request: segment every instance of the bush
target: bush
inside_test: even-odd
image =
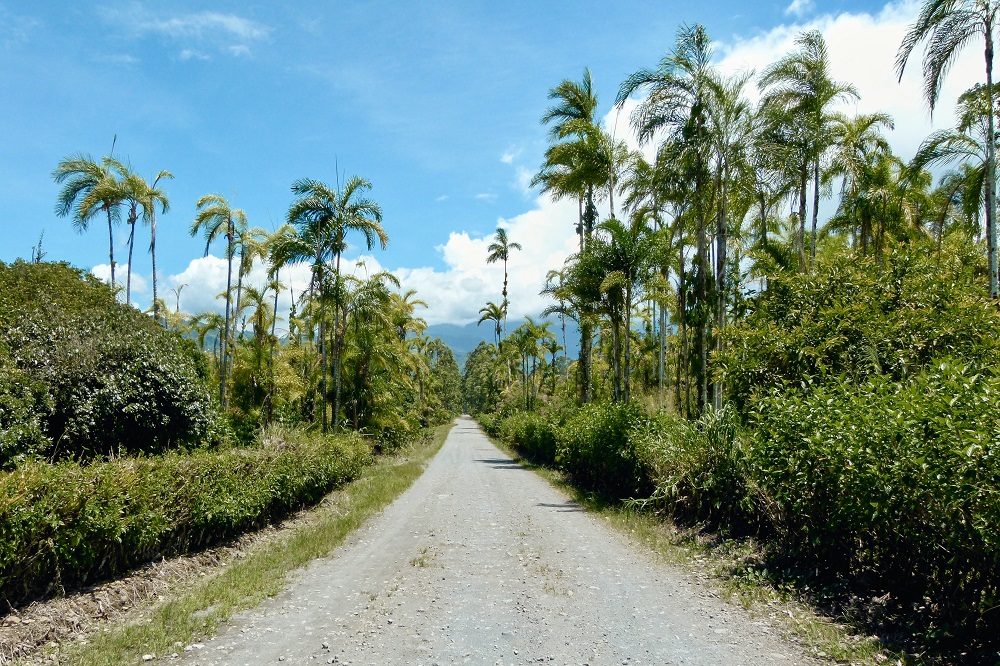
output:
[[[594,404],[585,406],[556,429],[556,463],[577,483],[586,489],[614,498],[648,497],[653,488],[651,479],[633,440],[629,435],[631,430],[644,424],[647,420],[641,408],[634,403],[622,404]]]
[[[117,460],[85,466],[68,462],[51,465],[32,461],[0,477],[0,595],[8,605],[109,577],[152,559],[209,546],[282,517],[306,505],[315,503],[333,488],[354,477],[372,460],[371,447],[358,435],[327,437],[300,433],[293,438],[272,436],[262,448],[196,452],[185,455],[170,453],[158,457]]]
[[[861,382],[880,375],[901,382],[927,369],[942,357],[980,364],[995,364],[1000,354],[1000,338],[994,334],[1000,327],[1000,313],[986,294],[974,267],[981,263],[981,248],[961,243],[929,257],[922,248],[898,250],[884,262],[845,254],[809,274],[787,274],[773,277],[748,318],[727,330],[723,354],[716,360],[737,408],[748,411],[756,391],[769,391],[776,386],[798,388],[846,379]]]
[[[746,439],[740,428],[734,410],[727,408],[718,412],[710,411],[697,421],[691,422],[672,414],[660,414],[632,430],[629,436],[644,468],[655,486],[651,499],[657,507],[676,517],[687,520],[705,520],[717,525],[741,527],[754,522],[753,511],[754,505],[748,483],[748,453]]]
[[[203,379],[204,366],[194,345],[167,331],[135,309],[116,302],[109,288],[94,278],[62,264],[31,264],[20,262],[0,266],[0,336],[9,346],[9,365],[23,375],[33,397],[21,393],[20,404],[36,404],[31,414],[11,418],[0,436],[7,444],[0,452],[0,467],[8,466],[19,457],[31,453],[76,458],[124,452],[155,452],[178,446],[199,444],[213,428],[214,415]],[[31,430],[36,419],[46,439],[30,435],[10,436],[11,429]]]
[[[505,440],[510,442],[520,453],[533,462],[550,465],[555,463],[556,455],[555,426],[547,417],[535,412],[519,412],[503,420],[500,429],[500,436]]]
[[[759,436],[752,452],[751,473],[767,501],[762,506],[784,550],[805,562],[822,562],[825,569],[854,577],[871,577],[894,590],[894,595],[916,603],[926,597],[934,600],[924,613],[939,616],[952,626],[972,625],[989,618],[984,612],[1000,603],[1000,455],[1000,379],[973,366],[945,361],[902,386],[880,377],[858,385],[848,382],[818,388],[804,395],[775,392],[758,403],[751,420]],[[1000,631],[1000,618],[992,619]]]

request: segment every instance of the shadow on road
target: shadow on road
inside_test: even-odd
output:
[[[565,503],[539,503],[535,506],[555,509],[559,512],[581,512],[585,511],[584,507],[571,500],[567,500]]]
[[[473,460],[477,462],[491,465],[493,469],[502,469],[523,470],[527,469],[521,464],[511,459],[503,458],[482,458]]]

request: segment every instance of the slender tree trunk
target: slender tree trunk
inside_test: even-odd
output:
[[[150,215],[150,219],[151,239],[150,248],[152,267],[152,279],[153,309],[154,321],[159,322],[158,279],[157,278],[156,249],[156,222],[155,211],[151,206]],[[131,275],[131,263],[128,270]]]
[[[342,335],[340,334],[341,318],[341,255],[339,251],[336,256],[335,283],[335,311],[333,336],[334,340],[334,359],[333,364],[335,395],[333,418],[334,433],[339,430],[339,413],[341,398],[341,374],[340,370],[341,356],[341,345]]]
[[[988,241],[988,263],[990,274],[990,293],[992,298],[997,299],[1000,295],[998,288],[997,241],[995,192],[996,188],[996,161],[994,140],[995,132],[994,104],[992,87],[993,49],[992,24],[988,20],[986,26],[986,43],[985,54],[987,83],[988,117],[988,129],[987,154],[986,177],[987,181],[986,214]]]
[[[107,215],[109,234],[109,257],[112,291],[114,292],[116,286],[114,252],[113,222],[111,206],[105,205],[104,207]]]
[[[817,244],[818,215],[820,199],[820,165],[819,156],[817,156],[814,162],[813,169],[813,178],[814,182],[813,197],[813,204],[811,230],[810,269],[812,271],[816,260]]]
[[[578,198],[578,216],[579,220],[578,227],[578,231],[580,246],[580,251],[582,252],[584,248],[584,219],[583,204],[584,198],[582,194]]]
[[[279,291],[277,284],[280,273],[276,270],[275,275],[275,293],[273,303],[269,360],[269,376],[270,380],[267,415],[267,424],[273,423],[273,406],[275,390],[275,354],[277,341],[276,336],[276,326]]]
[[[227,281],[225,318],[223,340],[221,347],[222,355],[220,378],[220,401],[223,407],[226,408],[226,385],[230,328],[231,310],[231,290],[232,264],[234,251],[233,242],[234,242],[232,220],[227,221]]]
[[[133,254],[134,240],[135,224],[137,220],[137,214],[134,205],[130,212],[129,219],[130,230],[128,256],[126,293],[126,303],[131,305],[130,293],[131,295],[131,281]]]
[[[626,286],[625,295],[625,314],[623,330],[625,336],[624,345],[623,393],[623,398],[626,403],[630,401],[631,352],[631,345],[630,324],[632,305],[632,291],[630,286]]]
[[[503,325],[504,331],[508,331],[508,319],[507,315],[508,307],[508,284],[507,261],[506,255],[504,258],[504,277],[502,295],[502,299],[504,316]]]
[[[328,416],[327,412],[328,392],[327,388],[328,362],[328,351],[326,341],[326,322],[325,313],[326,297],[324,277],[322,267],[323,263],[321,260],[319,272],[319,298],[320,302],[319,313],[318,341],[320,354],[320,393],[321,425],[323,434],[328,432]]]
[[[799,197],[799,220],[798,241],[799,269],[801,273],[806,271],[805,236],[806,202],[808,177],[808,168],[809,162],[807,158],[803,158],[802,164],[800,170]]]
[[[581,335],[580,362],[581,401],[584,405],[591,401],[591,358],[592,336],[592,327],[590,323],[586,321],[584,316],[581,316],[580,331]]]
[[[620,348],[621,343],[620,336],[620,324],[612,318],[611,322],[612,334],[612,361],[614,378],[613,391],[613,400],[618,403],[621,399],[621,381]]]
[[[717,288],[716,335],[716,350],[721,352],[722,338],[722,332],[725,326],[727,299],[726,268],[728,248],[728,220],[727,213],[728,181],[727,174],[723,172],[721,178],[719,214],[717,220],[716,284]],[[721,409],[722,404],[722,388],[717,382],[713,382],[713,388],[714,408]]]

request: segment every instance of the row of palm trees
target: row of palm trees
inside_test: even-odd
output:
[[[186,317],[180,310],[180,287],[175,289],[175,308],[172,313],[158,294],[155,253],[156,213],[168,211],[169,203],[160,183],[171,175],[163,170],[149,184],[121,161],[109,155],[98,160],[85,155],[73,155],[60,163],[52,175],[61,186],[56,212],[70,218],[81,233],[97,218],[108,220],[112,289],[118,289],[112,227],[124,216],[130,228],[128,275],[125,288],[126,302],[131,303],[131,272],[136,223],[142,219],[150,228],[153,263],[153,316],[160,322],[196,338],[204,351],[209,338],[215,338],[211,353],[218,376],[218,395],[223,408],[264,412],[261,420],[270,421],[281,390],[297,401],[300,413],[308,419],[317,415],[324,431],[338,428],[348,416],[356,428],[371,420],[379,401],[417,391],[416,410],[427,412],[434,382],[447,383],[441,376],[431,381],[436,368],[458,375],[451,351],[422,336],[426,326],[414,311],[425,304],[411,291],[400,293],[398,279],[384,271],[362,279],[345,273],[341,264],[350,234],[360,235],[368,249],[388,244],[379,204],[368,196],[372,183],[360,177],[349,178],[340,188],[307,178],[292,183],[293,198],[285,224],[273,232],[249,224],[247,214],[219,194],[208,194],[198,199],[189,234],[203,237],[206,257],[213,246],[223,242],[227,273],[223,314],[208,312]],[[311,268],[310,284],[303,294],[292,294],[292,307],[283,342],[277,334],[279,294],[288,289],[280,280],[281,271],[303,261]],[[266,267],[266,282],[258,285],[246,284],[253,267]],[[345,400],[344,381],[350,383],[350,394]],[[288,376],[289,364],[295,367],[294,377]],[[382,394],[372,387],[382,382]]]
[[[592,400],[593,342],[599,345],[598,363],[609,378],[605,385],[612,399],[630,400],[635,376],[634,347],[655,355],[655,385],[665,389],[672,364],[675,408],[692,416],[723,403],[725,386],[712,370],[713,352],[722,349],[726,325],[745,311],[754,291],[764,290],[775,271],[812,271],[823,251],[882,256],[893,243],[940,243],[949,232],[986,240],[990,291],[997,297],[994,182],[995,142],[992,32],[1000,1],[927,0],[900,48],[895,66],[900,77],[918,45],[926,42],[923,64],[927,102],[934,109],[947,68],[968,41],[985,38],[986,84],[972,87],[960,98],[956,128],[930,134],[909,163],[894,155],[884,133],[893,128],[892,118],[882,113],[847,116],[837,106],[860,96],[853,84],[833,79],[828,50],[820,32],[806,31],[796,39],[794,50],[763,70],[755,80],[749,73],[725,77],[714,65],[712,43],[703,26],[682,26],[674,46],[655,67],[637,70],[620,85],[615,106],[639,99],[630,121],[640,142],[653,148],[651,161],[632,151],[600,125],[594,81],[588,69],[580,80],[563,80],[550,91],[551,108],[541,117],[552,141],[533,182],[553,197],[577,200],[579,250],[560,270],[552,272],[544,290],[556,302],[546,313],[576,319],[580,329],[580,356],[575,371],[581,402]],[[835,214],[822,225],[819,215],[824,197],[837,196]],[[481,320],[497,321],[496,338],[500,342],[499,307],[488,303]],[[929,166],[956,165],[935,184]],[[751,102],[750,85],[759,88],[759,102]],[[645,326],[646,337],[635,330],[637,321]]]
[[[131,281],[136,225],[140,219],[151,229],[149,250],[152,259],[154,318],[159,316],[157,289],[156,256],[156,219],[157,207],[163,214],[169,210],[169,199],[160,187],[161,181],[174,178],[170,172],[162,170],[149,182],[136,172],[127,164],[109,155],[97,161],[84,153],[68,157],[60,162],[52,173],[53,179],[62,186],[57,199],[56,212],[59,217],[70,216],[74,227],[81,232],[86,231],[95,218],[104,216],[108,224],[110,277],[112,288],[116,289],[116,264],[114,256],[114,225],[120,218],[123,207],[126,211],[129,232],[126,289],[126,302],[131,304]]]

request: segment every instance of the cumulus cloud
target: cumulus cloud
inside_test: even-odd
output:
[[[137,296],[143,296],[149,294],[149,284],[147,278],[138,272],[133,272],[131,276],[131,290],[134,303]],[[116,286],[120,286],[122,290],[120,297],[124,301],[124,291],[128,274],[128,264],[116,264],[115,273]],[[110,264],[99,264],[92,267],[90,273],[102,281],[109,284],[111,281],[111,275]]]
[[[486,264],[487,249],[492,241],[492,234],[480,237],[463,231],[451,233],[446,243],[437,248],[445,265],[443,271],[428,267],[394,269],[393,273],[399,278],[404,288],[414,288],[430,306],[423,316],[431,323],[449,323],[464,324],[479,318],[478,310],[488,301],[502,302],[503,264]],[[562,266],[566,258],[577,249],[574,229],[578,214],[575,202],[569,201],[554,202],[547,197],[538,197],[533,209],[508,219],[500,219],[498,225],[507,229],[510,240],[522,244],[523,250],[512,252],[508,265],[509,284],[510,318],[514,320],[530,314],[536,314],[549,303],[538,292],[543,288],[547,271]]]

